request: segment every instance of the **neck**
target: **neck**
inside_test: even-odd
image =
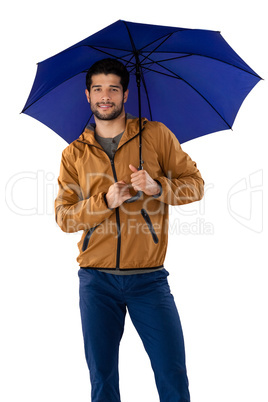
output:
[[[125,113],[124,113],[117,118],[113,120],[101,120],[95,117],[95,121],[96,125],[95,132],[100,136],[106,138],[113,138],[124,131],[126,126]]]

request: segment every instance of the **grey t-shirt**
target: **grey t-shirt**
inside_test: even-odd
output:
[[[121,138],[123,134],[123,131],[122,133],[112,138],[105,138],[100,136],[95,133],[95,137],[98,142],[109,156],[112,160],[116,151]],[[157,271],[163,269],[163,267],[159,267],[161,268],[149,269],[143,268],[139,269],[123,270],[111,270],[99,269],[99,271],[117,275],[125,275],[138,274],[142,274]]]
[[[122,133],[112,138],[106,138],[102,137],[95,133],[95,137],[98,142],[102,147],[107,154],[108,154],[111,159],[113,158],[116,151],[119,143],[123,134],[123,131]]]

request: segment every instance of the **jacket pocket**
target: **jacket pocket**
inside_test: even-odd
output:
[[[153,240],[156,245],[159,241],[158,236],[156,234],[150,218],[146,210],[145,209],[141,209],[141,213],[144,219],[147,224],[153,239]]]
[[[82,251],[85,251],[87,249],[90,238],[95,230],[98,226],[98,225],[94,227],[89,229],[85,237],[83,242]]]

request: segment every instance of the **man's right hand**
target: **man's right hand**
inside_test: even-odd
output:
[[[109,208],[115,208],[120,206],[123,202],[132,197],[129,191],[129,184],[127,184],[123,181],[119,181],[111,185],[106,195],[106,198],[108,205]]]

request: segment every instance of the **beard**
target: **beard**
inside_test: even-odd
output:
[[[121,103],[117,107],[114,103],[110,102],[108,103],[107,101],[107,104],[112,106],[112,111],[109,113],[102,113],[100,109],[99,108],[100,105],[105,105],[105,103],[103,102],[97,103],[94,105],[91,104],[91,110],[95,117],[100,120],[113,120],[117,118],[121,114],[123,110],[124,104],[123,99]]]

